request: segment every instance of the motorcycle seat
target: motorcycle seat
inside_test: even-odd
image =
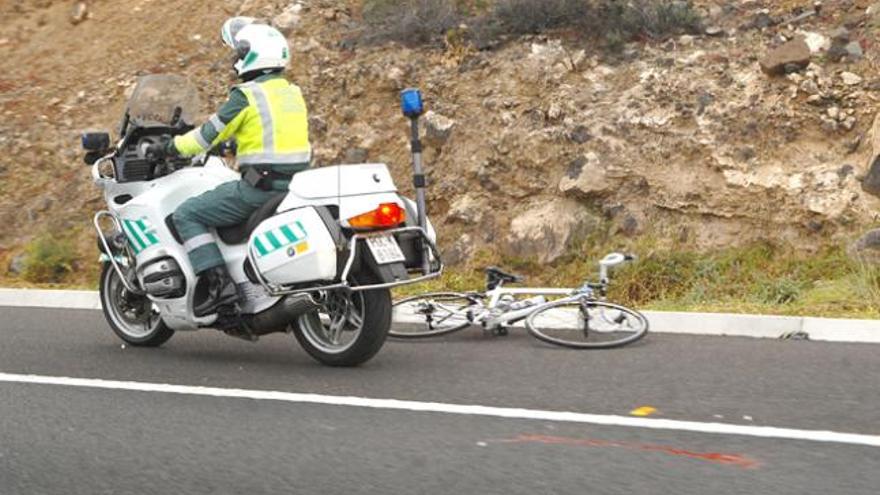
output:
[[[245,242],[258,225],[264,220],[272,216],[276,211],[282,200],[286,197],[286,193],[278,193],[251,214],[247,221],[237,225],[216,228],[218,235],[222,241],[228,245],[233,245]]]

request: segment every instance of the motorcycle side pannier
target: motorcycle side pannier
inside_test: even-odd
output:
[[[330,281],[336,278],[337,262],[337,252],[334,242],[323,221],[313,207],[304,207],[279,214],[264,221],[256,228],[249,239],[248,248],[258,270],[267,281],[285,285],[316,281]]]

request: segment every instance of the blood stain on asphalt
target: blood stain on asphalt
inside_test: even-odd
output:
[[[653,444],[610,441],[606,440],[585,438],[575,438],[541,435],[532,435],[524,434],[512,439],[498,440],[489,443],[535,443],[553,445],[618,448],[622,449],[664,453],[670,455],[685,457],[719,464],[751,469],[759,467],[759,462],[746,456],[735,454],[711,452],[697,452],[668,446]]]

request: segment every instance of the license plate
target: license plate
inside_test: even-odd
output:
[[[405,261],[405,257],[396,240],[390,235],[370,236],[366,240],[371,253],[378,264],[387,264]]]

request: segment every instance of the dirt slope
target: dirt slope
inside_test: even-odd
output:
[[[764,15],[789,20],[814,2],[697,2],[706,8],[708,23],[722,31],[721,36],[700,36],[629,45],[620,58],[609,60],[598,48],[561,33],[514,40],[491,52],[453,46],[417,50],[396,45],[360,46],[345,42],[358,30],[356,2],[304,0],[288,32],[295,53],[290,78],[302,86],[310,105],[317,164],[359,161],[387,161],[403,189],[409,185],[406,125],[397,110],[397,92],[406,85],[423,88],[433,111],[455,122],[449,137],[428,147],[427,160],[432,181],[430,209],[454,258],[463,259],[480,247],[502,246],[512,252],[531,233],[510,234],[550,203],[583,210],[585,215],[549,230],[556,235],[582,234],[604,221],[623,236],[651,235],[708,248],[765,239],[807,249],[853,237],[875,221],[880,202],[862,193],[858,180],[870,152],[867,139],[880,93],[877,71],[876,29],[863,1],[827,1],[818,15],[792,23],[753,29],[748,24]],[[44,0],[0,3],[0,258],[0,274],[27,243],[40,232],[75,232],[80,257],[93,257],[88,226],[92,212],[103,206],[79,157],[77,138],[83,128],[114,128],[128,92],[139,74],[181,72],[201,85],[207,113],[222,100],[232,79],[229,56],[218,41],[217,30],[227,16],[242,13],[275,19],[295,1],[108,0],[88,2],[86,19],[71,23],[73,2]],[[826,36],[844,24],[865,53],[858,61],[834,62],[820,49],[808,70],[786,77],[768,77],[757,64],[769,48],[805,32]],[[846,84],[843,71],[859,75],[859,83]],[[808,90],[816,85],[819,100]],[[548,223],[561,220],[551,213]]]

